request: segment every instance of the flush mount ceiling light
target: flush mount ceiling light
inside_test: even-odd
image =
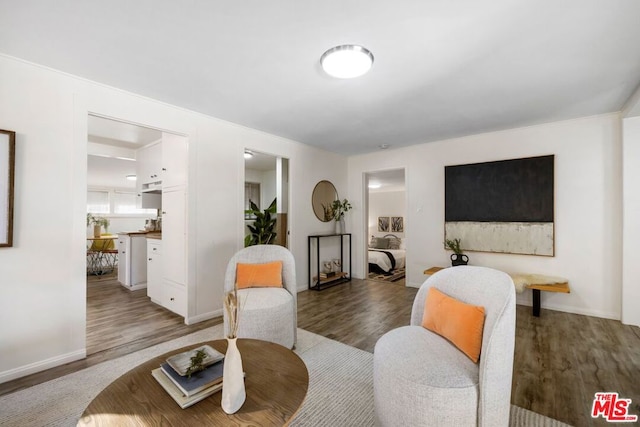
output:
[[[137,178],[136,175],[126,175],[126,179],[132,181],[136,181]]]
[[[364,47],[356,45],[340,45],[327,50],[321,57],[320,62],[325,72],[333,77],[345,79],[357,77],[362,75],[369,71],[372,66],[374,59],[373,54]]]
[[[244,153],[244,157],[245,159],[249,159],[253,157],[253,153],[250,151],[245,151]]]
[[[381,184],[379,183],[369,183],[368,188],[373,189],[377,189],[381,187]]]

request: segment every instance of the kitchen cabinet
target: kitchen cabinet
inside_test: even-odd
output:
[[[147,241],[147,294],[153,302],[162,306],[173,312],[182,316],[186,316],[187,312],[187,289],[184,283],[177,283],[167,278],[166,265],[162,251],[167,248],[162,240],[149,238]]]
[[[147,244],[148,256],[146,257],[148,278],[147,293],[152,301],[178,314],[187,317],[189,286],[187,274],[188,268],[187,219],[188,137],[163,132],[161,142],[140,149],[138,158],[143,162],[138,167],[141,175],[139,191],[141,201],[145,194],[160,193],[161,197],[162,239],[154,241],[150,238]]]
[[[162,142],[159,141],[139,149],[136,154],[136,167],[138,192],[144,189],[146,185],[162,181],[161,174],[163,153],[162,154],[163,146]]]
[[[162,305],[173,312],[184,317],[187,317],[187,290],[185,286],[165,281],[163,284],[163,301]]]
[[[161,253],[162,249],[162,240],[147,238],[147,294],[150,298],[152,302],[162,305],[163,295],[162,289],[163,285],[162,261],[162,257]]]
[[[164,279],[184,286],[187,282],[186,277],[187,253],[186,212],[186,189],[182,188],[163,191],[162,195],[163,207],[162,211],[163,229],[162,239],[163,241],[163,254]]]
[[[137,150],[136,156],[137,188],[139,193],[147,191],[186,185],[187,181],[188,167],[188,140],[183,136],[167,133],[163,133],[163,137],[160,141],[144,147]]]
[[[146,289],[147,275],[146,239],[144,234],[136,233],[128,233],[126,234],[118,234],[118,280],[121,285],[130,290]]]
[[[183,136],[167,133],[163,133],[162,144],[162,165],[161,169],[162,185],[163,189],[179,186],[183,186],[187,184],[188,164],[188,140]]]

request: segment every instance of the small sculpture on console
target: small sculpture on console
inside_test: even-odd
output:
[[[332,262],[330,261],[324,261],[323,263],[323,267],[324,273],[328,273],[332,272]]]

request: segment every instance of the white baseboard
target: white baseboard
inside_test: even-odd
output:
[[[185,317],[185,325],[191,325],[197,323],[217,317],[223,316],[223,309],[220,309],[201,314],[195,316]]]
[[[578,308],[571,306],[560,305],[552,304],[542,304],[541,309],[546,309],[563,312],[588,316],[608,319],[615,320],[620,320],[620,316],[618,314],[609,312],[605,312],[597,310]],[[521,301],[517,301],[517,304],[524,306],[530,307],[533,305],[529,302]],[[543,315],[541,312],[541,316]]]
[[[542,300],[541,309],[547,309],[569,313],[616,320],[620,320],[620,313],[602,311],[588,308],[571,306],[572,305],[560,304],[550,301],[549,302]],[[532,292],[526,292],[520,293],[516,293],[516,304],[526,306],[532,306]],[[567,294],[557,294],[560,295],[569,295]]]
[[[147,282],[143,282],[145,283],[142,283],[135,285],[128,287],[130,286],[122,286],[129,290],[132,291],[134,291],[147,288]]]
[[[0,373],[0,383],[6,382],[55,367],[86,358],[86,350],[82,349],[69,353],[33,363],[31,364],[19,367],[6,371]]]

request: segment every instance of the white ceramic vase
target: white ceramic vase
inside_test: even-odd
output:
[[[232,414],[238,411],[245,401],[246,397],[244,379],[244,375],[241,356],[237,346],[237,338],[227,338],[228,346],[224,361],[221,406],[225,413]]]

